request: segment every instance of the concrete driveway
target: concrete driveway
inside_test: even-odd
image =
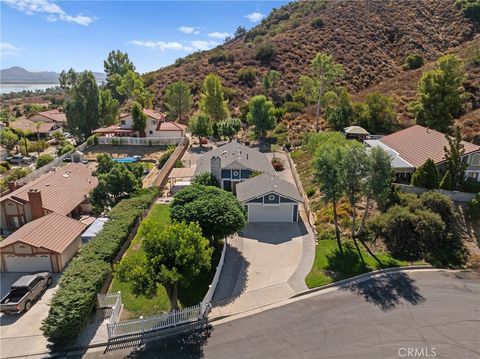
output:
[[[300,291],[307,289],[304,279],[310,269],[313,262],[314,250],[314,237],[301,222],[299,223],[249,223],[243,231],[237,236],[229,239],[224,267],[213,299],[212,317],[234,314],[243,311],[275,302],[287,298]]]
[[[47,342],[40,329],[42,320],[47,316],[49,308],[49,303],[56,290],[59,277],[58,273],[53,275],[54,282],[35,302],[32,307],[28,312],[19,314],[0,314],[0,358],[6,358],[20,356],[28,356],[47,351]],[[1,297],[7,294],[12,284],[19,278],[27,273],[0,273],[1,291]]]

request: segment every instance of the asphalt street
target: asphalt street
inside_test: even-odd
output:
[[[480,274],[468,272],[415,272],[407,274],[401,273],[386,275],[355,285],[345,286],[338,290],[303,299],[290,304],[222,324],[214,325],[206,330],[198,331],[169,339],[145,344],[144,349],[129,357],[140,358],[366,358],[444,358],[467,359],[480,358]],[[110,356],[115,356],[115,352],[109,352]]]

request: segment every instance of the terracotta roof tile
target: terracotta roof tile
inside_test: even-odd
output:
[[[66,114],[58,109],[54,109],[47,111],[39,112],[37,115],[44,117],[48,120],[55,122],[65,123],[67,121],[66,118]]]
[[[0,249],[16,242],[21,242],[36,247],[41,247],[61,254],[86,228],[84,224],[69,217],[54,213],[52,213],[35,220],[27,223],[5,239],[0,242]]]
[[[30,182],[16,190],[0,198],[0,201],[11,199],[24,203],[28,202],[28,190],[32,188],[40,190],[43,204],[43,208],[56,213],[67,215],[81,203],[85,200],[90,191],[98,185],[98,178],[92,175],[92,170],[87,166],[81,163],[72,163],[49,172]]]
[[[47,122],[41,123],[37,131],[37,123],[24,118],[15,120],[9,123],[9,127],[16,130],[29,131],[36,134],[38,130],[39,133],[47,133],[58,128],[57,124],[53,122]]]
[[[185,125],[173,122],[160,122],[157,127],[157,131],[182,131],[186,130],[187,126]]]
[[[416,167],[418,167],[425,163],[426,160],[430,158],[436,163],[444,162],[445,158],[444,147],[448,146],[448,142],[443,133],[417,125],[413,126],[384,137],[379,140],[395,151],[405,160]],[[466,141],[462,141],[466,154],[480,150],[480,146],[475,145]]]

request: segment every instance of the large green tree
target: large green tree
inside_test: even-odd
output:
[[[100,101],[99,90],[94,77],[93,73],[89,71],[86,71],[79,74],[78,82],[76,86],[73,88],[71,97],[66,103],[65,110],[69,132],[80,138],[86,138],[90,135],[92,131],[98,128],[100,123]]]
[[[132,291],[135,295],[144,295],[152,298],[157,292],[157,285],[163,285],[170,301],[171,310],[178,310],[178,285],[186,286],[196,279],[202,270],[209,270],[213,248],[209,245],[209,241],[203,237],[199,225],[195,223],[174,223],[160,230],[154,220],[148,220],[143,224],[142,235],[142,247],[144,255],[140,257],[127,257],[121,261],[117,269],[118,276],[121,281],[131,283]]]
[[[324,53],[318,53],[311,62],[309,75],[301,75],[299,81],[301,92],[311,100],[311,101],[316,103],[316,119],[315,128],[318,133],[319,127],[320,112],[321,106],[321,101],[325,92],[332,89],[336,81],[343,77],[344,73],[342,65],[335,63],[335,62],[332,56]]]
[[[263,85],[264,91],[266,96],[270,97],[273,101],[277,101],[277,88],[279,83],[281,79],[281,73],[278,71],[274,70],[270,70],[264,75],[263,80]]]
[[[132,103],[131,110],[131,114],[133,122],[133,129],[139,132],[141,137],[145,137],[145,132],[147,117],[143,112],[143,108],[141,104],[136,101]]]
[[[451,184],[451,190],[459,190],[464,182],[465,178],[465,172],[467,165],[462,159],[465,154],[464,144],[463,146],[460,130],[457,126],[455,129],[455,135],[452,137],[445,135],[448,142],[448,147],[444,146],[446,164],[447,170],[450,176]]]
[[[218,135],[226,137],[231,141],[235,135],[241,128],[241,120],[237,118],[230,118],[225,120],[218,123]]]
[[[213,122],[218,122],[224,120],[229,117],[228,101],[224,99],[224,93],[220,77],[213,73],[206,76],[203,82],[200,103],[200,107],[201,111],[208,115]]]
[[[114,124],[118,122],[118,120],[120,109],[118,100],[112,97],[111,91],[107,89],[101,89],[99,93],[100,95],[100,125],[105,126],[105,125],[109,126]]]
[[[119,84],[116,88],[117,93],[132,101],[136,101],[142,104],[143,106],[148,108],[151,107],[152,98],[153,98],[152,94],[145,88],[143,80],[139,74],[131,70],[129,70],[121,79]]]
[[[198,222],[205,237],[215,242],[237,233],[245,226],[247,218],[243,206],[232,193],[216,187],[199,185],[191,185],[177,193],[172,202],[170,209],[170,220],[179,222],[184,221],[188,223],[193,222]]]
[[[183,81],[178,81],[168,85],[165,90],[165,105],[167,108],[169,117],[173,119],[177,119],[181,121],[183,119],[190,113],[192,106],[193,100],[189,86]]]
[[[274,106],[272,102],[268,101],[266,97],[262,95],[258,95],[251,98],[248,105],[249,107],[249,111],[247,115],[247,120],[249,124],[254,126],[254,130],[258,137],[264,137],[267,130],[273,129],[275,127],[276,121],[274,110]]]
[[[117,86],[121,85],[122,78],[126,75],[128,71],[135,71],[135,67],[129,58],[127,54],[118,50],[116,51],[112,51],[108,54],[108,58],[104,62],[104,70],[107,76],[106,86],[111,92],[113,97],[121,103],[125,102],[126,96],[121,94],[117,92]]]
[[[0,131],[0,144],[9,150],[13,150],[14,147],[18,145],[19,138],[17,134],[10,129],[10,128],[7,127]]]
[[[68,71],[62,70],[59,76],[59,80],[60,86],[68,95],[77,84],[79,78],[79,74],[72,68],[71,67]]]
[[[423,125],[441,132],[448,132],[453,123],[455,118],[461,113],[463,100],[463,93],[462,84],[465,79],[465,73],[462,60],[457,55],[449,54],[440,58],[435,69],[425,72],[419,82],[417,92],[417,97],[415,101],[410,104],[410,109],[415,116],[417,124]]]
[[[339,89],[338,94],[332,91],[325,94],[324,98],[325,116],[328,124],[332,130],[340,131],[347,127],[352,123],[353,119],[353,108],[350,96],[346,88],[343,87]]]
[[[389,96],[376,92],[368,94],[365,98],[365,104],[368,109],[367,123],[362,124],[371,134],[387,133],[391,132],[397,115],[393,99]]]
[[[210,119],[207,115],[203,114],[198,114],[189,120],[188,126],[189,130],[193,136],[197,136],[198,138],[205,137],[212,135],[212,125]],[[201,141],[200,142],[200,146],[202,146]]]

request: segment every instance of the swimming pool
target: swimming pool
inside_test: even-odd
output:
[[[112,159],[115,161],[119,163],[132,163],[137,162],[139,161],[141,157],[139,156],[135,156],[131,157],[128,157]]]

